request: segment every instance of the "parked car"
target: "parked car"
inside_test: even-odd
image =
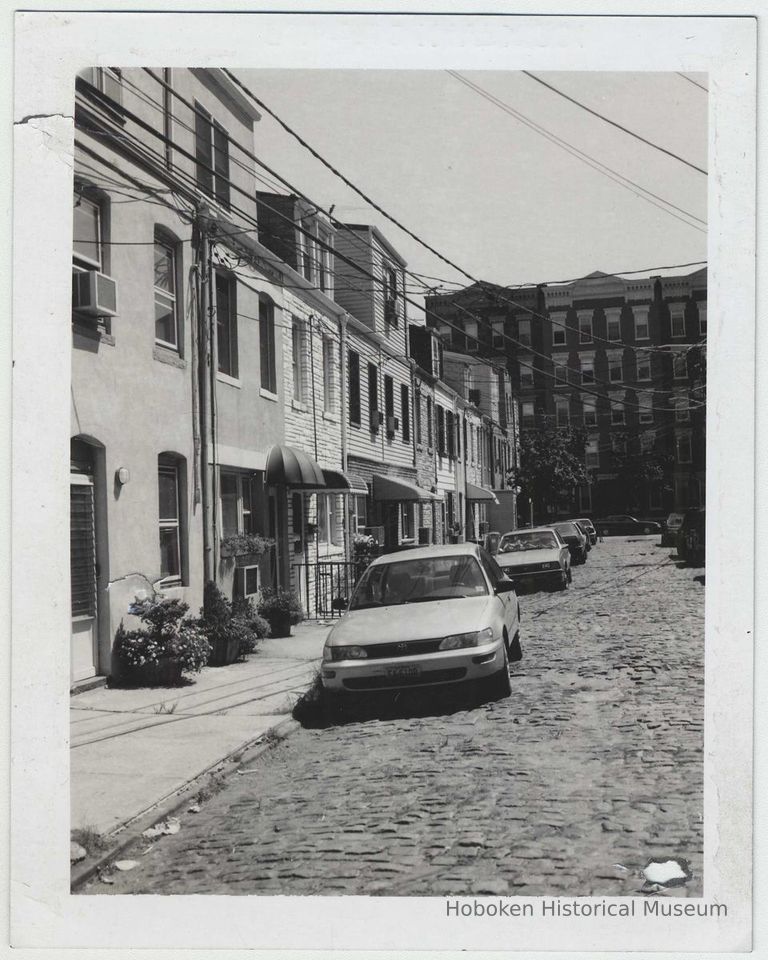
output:
[[[577,520],[571,520],[570,522],[574,523],[579,530],[583,535],[585,540],[585,544],[587,553],[591,552],[592,544],[589,533],[586,528],[581,521]]]
[[[600,536],[608,536],[638,534],[646,535],[661,532],[661,523],[649,520],[640,520],[628,515],[611,515],[605,518],[594,522]]]
[[[554,529],[569,548],[571,559],[573,564],[582,564],[586,562],[587,556],[586,536],[579,528],[576,524],[571,521],[562,521],[552,525],[552,529]]]
[[[587,518],[577,518],[576,521],[586,532],[592,545],[596,545],[598,538],[597,532],[591,520]]]
[[[556,531],[547,527],[529,528],[508,532],[501,537],[496,558],[497,563],[507,576],[513,579],[518,589],[523,586],[535,588],[541,586],[548,589],[565,590],[571,581],[571,561],[569,548]]]
[[[678,532],[677,550],[678,556],[690,565],[697,566],[705,565],[705,508],[689,508],[684,514],[682,523]]]
[[[369,565],[355,589],[346,614],[329,632],[323,654],[321,679],[327,695],[337,701],[348,693],[456,684],[480,680],[494,699],[509,696],[511,689],[507,662],[522,659],[519,635],[520,610],[513,582],[505,575],[493,558],[477,544],[464,543],[417,548],[402,553],[382,555]]]
[[[684,518],[682,513],[676,513],[674,512],[669,514],[662,527],[661,546],[677,546],[678,534]]]

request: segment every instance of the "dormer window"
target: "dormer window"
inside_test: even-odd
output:
[[[384,284],[383,286],[384,298],[385,320],[386,324],[397,325],[399,320],[400,306],[398,299],[398,292],[397,273],[395,269],[389,265],[385,265],[384,270]]]

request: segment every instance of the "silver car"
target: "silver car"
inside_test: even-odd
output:
[[[516,584],[530,586],[534,589],[542,588],[556,590],[565,590],[571,581],[571,561],[569,548],[556,531],[548,527],[520,529],[506,533],[500,540],[496,560],[501,568]]]
[[[513,585],[490,555],[476,544],[458,544],[418,548],[377,558],[367,568],[353,594],[346,615],[330,630],[324,650],[320,678],[327,694],[341,696],[345,693],[440,686],[485,680],[490,695],[497,699],[511,694],[508,661],[522,658],[519,636],[519,606]]]

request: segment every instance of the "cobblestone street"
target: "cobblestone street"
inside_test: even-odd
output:
[[[702,895],[702,811],[704,616],[703,570],[679,566],[670,549],[658,547],[658,537],[610,538],[594,547],[586,565],[574,567],[572,587],[564,594],[539,593],[521,596],[523,661],[512,665],[512,697],[443,715],[371,720],[300,731],[235,776],[195,814],[183,814],[181,831],[132,851],[140,865],[108,886],[96,881],[83,892],[191,894],[570,895],[634,895],[643,884],[637,873],[652,856],[684,858],[694,875],[681,895]]]

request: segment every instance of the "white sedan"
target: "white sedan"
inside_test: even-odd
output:
[[[321,674],[323,687],[330,696],[355,692],[449,685],[472,681],[486,681],[491,698],[499,699],[511,693],[508,662],[522,657],[519,635],[519,606],[512,582],[504,574],[492,557],[478,545],[466,543],[418,548],[379,557],[365,571],[351,599],[348,611],[329,633],[324,650]]]
[[[548,527],[517,530],[508,533],[500,538],[496,559],[502,570],[519,585],[528,584],[535,588],[542,586],[550,589],[565,590],[571,581],[571,559],[568,545],[564,542],[556,530]]]

